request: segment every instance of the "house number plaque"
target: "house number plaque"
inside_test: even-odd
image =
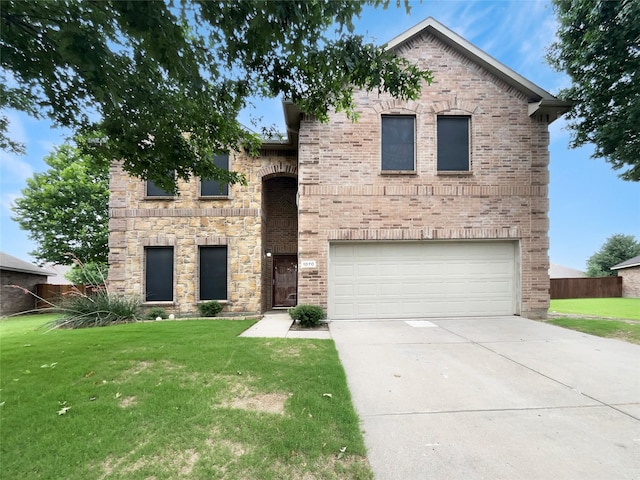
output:
[[[317,268],[317,262],[314,260],[302,260],[300,266],[300,268]]]

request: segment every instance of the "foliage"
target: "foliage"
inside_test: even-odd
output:
[[[293,2],[289,0],[214,2],[206,0],[127,2],[115,0],[89,1],[6,0],[1,3],[0,64],[5,73],[0,82],[0,108],[15,108],[36,117],[48,115],[56,124],[82,132],[99,128],[103,136],[91,146],[104,159],[123,159],[125,171],[149,179],[167,190],[175,189],[175,179],[166,173],[175,171],[176,177],[186,179],[193,175],[228,183],[245,182],[243,174],[221,170],[213,164],[212,155],[244,148],[256,154],[261,139],[237,121],[238,114],[252,98],[284,96],[320,120],[326,120],[329,110],[342,110],[355,119],[353,88],[382,91],[402,99],[416,99],[424,82],[431,82],[431,74],[354,34],[353,17],[359,15],[365,5],[388,7],[389,0]],[[6,117],[0,117],[0,144],[6,148],[20,148],[6,137]]]
[[[139,299],[116,294],[111,294],[103,288],[87,294],[75,293],[65,296],[55,310],[61,312],[62,316],[51,324],[53,328],[77,328],[100,327],[115,324],[135,322],[141,320],[139,312],[140,304]]]
[[[633,235],[615,234],[608,238],[603,246],[587,260],[587,271],[586,273],[588,277],[617,276],[617,271],[611,270],[612,266],[630,259],[640,254],[640,244]]]
[[[640,21],[640,2],[633,0],[603,1],[599,0],[553,0],[559,23],[558,39],[551,47],[547,58],[556,69],[566,72],[571,78],[572,86],[559,95],[576,103],[567,117],[571,121],[569,126],[573,133],[572,146],[576,147],[592,142],[596,146],[594,157],[603,157],[617,170],[627,167],[620,175],[625,180],[640,181],[640,84]]]
[[[640,298],[583,298],[579,299],[552,299],[549,311],[554,313],[583,315],[593,317],[625,319],[640,320]]]
[[[106,263],[96,262],[88,262],[90,263],[82,264],[77,263],[63,276],[70,282],[75,285],[88,285],[98,287],[104,285],[106,282],[108,265]]]
[[[358,419],[354,410],[344,374],[333,341],[243,338],[238,335],[256,322],[251,320],[215,321],[149,322],[114,326],[107,329],[36,331],[28,316],[0,321],[0,365],[0,411],[2,415],[2,440],[0,444],[2,478],[11,479],[209,479],[222,478],[247,480],[317,478],[330,479],[373,479],[366,461],[366,452]],[[280,404],[284,413],[265,413],[260,407]],[[64,416],[56,414],[64,407],[70,408]],[[337,459],[341,449],[347,446],[343,459]]]
[[[198,304],[198,309],[201,315],[207,317],[214,317],[223,310],[223,305],[216,301],[211,301],[202,303]]]
[[[89,262],[106,264],[108,252],[108,223],[109,177],[108,165],[95,161],[94,157],[82,154],[78,144],[84,143],[87,137],[75,137],[76,145],[64,144],[56,149],[43,160],[50,168],[45,172],[35,174],[27,180],[27,186],[22,191],[22,196],[15,200],[13,219],[18,222],[21,228],[29,232],[29,237],[37,243],[37,249],[31,254],[43,261],[65,265],[73,258],[82,258]]]
[[[168,317],[168,316],[165,309],[156,307],[157,308],[151,308],[151,309],[147,311],[145,316],[147,319],[154,320],[159,317],[163,319]]]
[[[301,304],[288,310],[290,316],[293,320],[298,322],[302,327],[309,328],[314,327],[320,324],[321,320],[325,319],[325,314],[323,310],[320,306],[303,304]]]

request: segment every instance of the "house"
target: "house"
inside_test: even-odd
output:
[[[486,315],[546,316],[549,304],[548,213],[548,126],[570,106],[511,70],[430,17],[387,44],[390,50],[434,72],[434,84],[425,87],[418,101],[401,101],[377,92],[358,92],[356,98],[359,120],[354,124],[341,113],[332,114],[328,123],[320,123],[289,102],[282,102],[289,135],[287,142],[265,141],[257,158],[240,152],[215,157],[216,165],[245,173],[249,185],[221,186],[202,178],[179,183],[180,195],[173,197],[151,183],[128,177],[116,162],[111,169],[109,286],[119,292],[143,297],[147,305],[161,306],[177,314],[194,314],[200,301],[217,300],[225,304],[226,314],[254,314],[299,303],[321,305],[331,320]]]
[[[586,276],[585,272],[558,264],[550,263],[549,274],[550,279],[565,278],[585,278]]]
[[[617,271],[618,276],[622,277],[622,297],[640,298],[640,256],[637,256],[611,267],[611,270]]]
[[[36,306],[36,297],[30,293],[36,293],[36,285],[46,283],[49,276],[55,275],[55,273],[32,264],[0,251],[0,316],[7,316],[29,311],[34,310]]]

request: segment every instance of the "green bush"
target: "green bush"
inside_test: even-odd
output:
[[[152,308],[147,312],[146,317],[147,319],[154,320],[159,317],[163,319],[168,317],[167,313],[166,313],[165,309],[161,308]]]
[[[51,325],[55,328],[87,328],[115,324],[135,322],[140,320],[140,302],[138,298],[128,297],[121,295],[111,295],[105,290],[99,290],[89,294],[75,294],[65,296],[55,310],[60,311],[63,315]]]
[[[308,328],[317,326],[325,317],[324,311],[320,306],[301,304],[288,310],[289,314],[293,320],[298,322],[303,327]]]
[[[202,303],[198,305],[198,309],[201,315],[205,317],[214,317],[223,310],[223,305],[216,301],[210,301],[208,302]]]

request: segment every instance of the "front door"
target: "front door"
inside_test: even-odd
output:
[[[297,255],[274,255],[273,260],[273,307],[291,307],[297,304]]]

